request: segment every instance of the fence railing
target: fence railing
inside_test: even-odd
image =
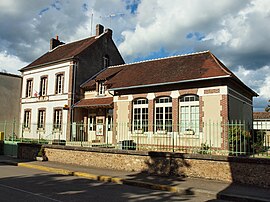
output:
[[[65,124],[57,125],[47,123],[41,129],[39,125],[34,123],[26,127],[15,122],[0,122],[0,139],[19,142],[34,142],[46,144],[63,144],[72,146],[95,147],[105,147],[126,150],[166,151],[173,152],[196,153],[214,155],[244,155],[256,157],[257,156],[270,156],[270,131],[261,129],[259,130],[250,130],[245,123],[240,121],[228,122],[230,123],[213,122],[209,121],[199,126],[174,125],[166,126],[159,125],[159,127],[149,125],[141,127],[127,123],[106,124],[74,123],[70,125]]]

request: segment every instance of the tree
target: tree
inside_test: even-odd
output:
[[[269,112],[270,110],[270,105],[269,103],[265,109],[266,112]],[[270,100],[267,101],[270,102]]]

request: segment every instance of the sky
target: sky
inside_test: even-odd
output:
[[[0,71],[19,74],[18,70],[25,66],[49,50],[49,41],[57,35],[61,41],[67,43],[95,35],[95,25],[99,23],[113,30],[113,38],[126,63],[203,51],[209,50],[216,56],[248,86],[260,95],[254,99],[254,111],[263,111],[267,105],[270,97],[270,1],[265,0],[137,0],[17,0],[0,0]]]

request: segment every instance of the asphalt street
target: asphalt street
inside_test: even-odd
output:
[[[72,176],[65,176],[22,167],[0,164],[0,198],[2,202],[25,201],[29,202],[36,201],[94,201],[96,202],[103,201],[147,201],[216,201],[213,197],[206,194],[202,194],[196,195],[192,192],[181,195],[162,191],[158,191],[137,187],[104,182],[100,182],[81,178]]]

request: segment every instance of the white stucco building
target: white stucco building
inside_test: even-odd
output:
[[[20,117],[21,123],[21,137],[25,138],[44,139],[70,140],[71,134],[71,124],[73,121],[73,104],[80,99],[81,95],[79,86],[86,80],[94,75],[102,69],[107,68],[107,66],[117,64],[123,64],[124,62],[112,39],[112,30],[108,29],[104,30],[103,25],[97,25],[96,30],[96,36],[91,37],[81,40],[66,44],[58,40],[58,36],[50,41],[50,50],[39,58],[27,66],[21,69],[23,79],[22,83],[21,104],[21,113]]]

